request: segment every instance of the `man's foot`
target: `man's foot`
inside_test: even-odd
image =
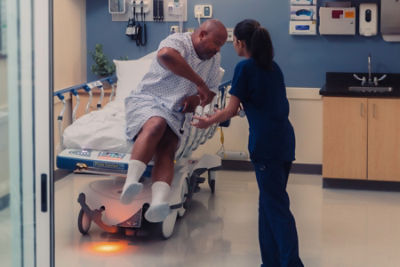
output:
[[[122,192],[120,198],[121,203],[126,204],[130,204],[138,193],[142,190],[143,186],[141,183],[135,182],[128,185],[124,185],[123,191]]]
[[[170,214],[170,210],[169,203],[160,203],[162,204],[155,205],[151,205],[147,211],[146,212],[144,216],[147,221],[155,223],[164,221],[169,214]]]

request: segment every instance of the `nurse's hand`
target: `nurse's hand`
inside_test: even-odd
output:
[[[208,127],[214,123],[211,121],[209,116],[193,116],[193,122],[192,120],[191,125],[201,129],[209,128]]]
[[[216,94],[210,90],[206,84],[204,83],[202,84],[197,86],[198,93],[200,97],[200,105],[203,107],[210,103],[212,103],[211,102]]]

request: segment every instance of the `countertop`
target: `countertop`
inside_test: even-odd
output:
[[[380,93],[376,92],[360,92],[350,91],[347,87],[354,86],[361,86],[361,82],[357,80],[353,77],[353,74],[356,74],[360,77],[366,76],[368,80],[368,73],[356,73],[334,72],[326,72],[326,82],[324,86],[320,89],[320,94],[324,96],[332,96],[355,97],[371,97],[400,98],[400,74],[396,73],[372,73],[371,77],[380,77],[385,74],[388,76],[383,80],[379,82],[379,87],[386,87],[390,86],[394,89],[390,92],[384,92]]]

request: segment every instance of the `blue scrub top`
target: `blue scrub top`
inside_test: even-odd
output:
[[[282,72],[277,64],[273,61],[272,70],[266,70],[258,67],[254,59],[250,58],[239,62],[235,68],[230,94],[238,97],[242,104],[249,123],[249,141],[248,148],[250,153],[250,157],[253,162],[261,162],[269,160],[293,161],[295,158],[295,137],[293,128],[288,118],[289,112],[289,105],[286,94],[286,89]]]

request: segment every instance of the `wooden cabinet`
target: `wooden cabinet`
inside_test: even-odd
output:
[[[363,179],[367,179],[367,99],[361,98],[323,97],[323,177],[336,178]]]
[[[371,180],[396,181],[400,181],[400,99],[376,99],[370,98],[368,101],[368,179]]]
[[[400,99],[366,98],[338,97],[323,97],[323,177],[328,178],[365,179],[371,180],[394,181],[400,181]]]

